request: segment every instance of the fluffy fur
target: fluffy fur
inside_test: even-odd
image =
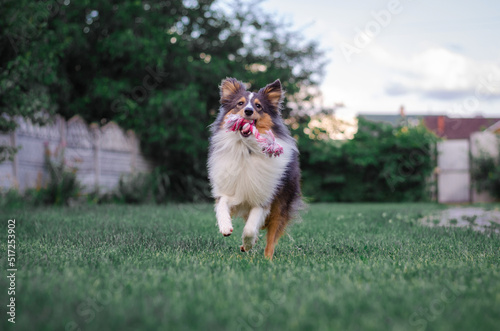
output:
[[[281,82],[277,80],[256,92],[248,92],[243,83],[233,78],[223,80],[220,87],[221,105],[217,119],[211,126],[212,135],[210,141],[208,167],[212,193],[216,201],[215,208],[217,223],[222,234],[227,237],[233,232],[232,217],[240,216],[245,219],[241,250],[248,251],[254,246],[260,229],[267,229],[267,243],[264,255],[272,260],[275,245],[288,224],[302,204],[300,188],[300,173],[296,143],[281,119],[280,108],[283,97]],[[225,121],[230,114],[242,116],[246,121],[251,122],[262,136],[270,130],[275,137],[276,141],[283,149],[283,153],[277,157],[273,157],[263,152],[254,134],[241,129],[235,132],[224,128]]]

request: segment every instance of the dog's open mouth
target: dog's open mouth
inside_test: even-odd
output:
[[[246,138],[250,136],[252,133],[252,125],[255,125],[255,121],[253,121],[245,120],[245,124],[241,127],[240,132],[241,135]]]

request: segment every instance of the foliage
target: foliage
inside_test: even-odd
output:
[[[114,205],[67,208],[22,209],[13,213],[0,209],[0,218],[6,220],[16,217],[19,251],[16,280],[20,290],[16,292],[16,325],[13,329],[5,317],[0,320],[0,330],[33,330],[210,330],[424,330],[496,330],[500,322],[498,294],[500,290],[500,236],[492,230],[482,233],[464,229],[419,226],[417,220],[440,207],[435,204],[338,204],[312,204],[300,223],[287,229],[293,240],[287,234],[280,240],[272,263],[263,258],[265,240],[259,240],[256,250],[247,254],[239,251],[243,221],[236,219],[233,236],[225,238],[216,230],[213,206],[206,204],[172,204],[164,206],[138,206]],[[0,255],[5,266],[8,247],[0,244]],[[0,288],[8,289],[8,278],[1,277]]]
[[[56,148],[54,152],[51,152],[47,144],[45,147],[45,164],[46,176],[42,177],[36,188],[29,188],[22,192],[14,188],[10,189],[5,192],[0,192],[0,207],[12,209],[19,208],[26,208],[43,205],[68,205],[79,197],[82,188],[77,179],[77,168],[74,166],[69,166],[65,158],[64,147],[61,145]]]
[[[11,210],[27,208],[29,205],[28,201],[26,200],[26,196],[22,194],[16,189],[10,189],[5,191],[0,191],[0,210]]]
[[[154,202],[163,203],[167,201],[168,192],[163,191],[165,187],[169,187],[169,180],[168,176],[160,171],[157,167],[150,173],[132,173],[124,174],[120,177],[118,185],[114,190],[105,192],[98,190],[91,191],[85,194],[88,204],[109,204],[113,203],[122,204],[145,204]]]
[[[17,127],[16,117],[21,116],[38,124],[45,124],[50,119],[48,115],[52,114],[56,110],[56,105],[50,92],[50,87],[57,82],[57,68],[60,64],[58,55],[64,48],[64,43],[60,43],[56,38],[55,32],[49,29],[48,23],[57,13],[59,7],[51,6],[51,2],[24,0],[1,0],[0,23],[0,133],[12,132]],[[0,162],[10,158],[16,152],[15,148],[0,145]]]
[[[475,188],[480,192],[488,192],[493,197],[500,200],[500,154],[495,157],[488,153],[482,151],[477,157],[472,156],[471,169],[471,175]],[[497,144],[497,149],[500,150],[500,138]]]
[[[120,178],[116,194],[117,198],[121,201],[125,203],[129,203],[136,204],[143,203],[151,200],[152,196],[152,188],[151,175],[143,173],[131,173],[133,174],[122,175]]]
[[[48,146],[45,146],[45,164],[48,175],[48,182],[42,187],[35,190],[36,194],[36,200],[44,204],[57,205],[69,205],[70,200],[78,197],[81,189],[81,186],[77,179],[77,168],[73,166],[68,165],[64,155],[64,146],[58,146],[52,154]]]
[[[431,187],[429,181],[435,166],[434,148],[437,138],[421,124],[414,127],[410,126],[400,126],[394,127],[388,124],[371,122],[360,117],[358,124],[358,130],[353,139],[343,142],[319,139],[324,133],[315,128],[313,133],[306,135],[304,131],[310,118],[306,118],[294,132],[297,137],[301,154],[300,160],[303,171],[303,190],[305,195],[317,201],[427,201],[430,197],[429,191]]]
[[[25,84],[14,84],[5,76],[0,84],[12,86],[4,103],[12,105],[12,114],[25,115],[16,105],[30,100],[31,108],[54,109],[67,118],[78,114],[90,122],[104,123],[114,120],[127,129],[133,129],[141,139],[143,151],[160,166],[158,170],[170,180],[161,182],[169,186],[161,188],[167,199],[194,200],[208,196],[206,165],[208,138],[207,126],[214,120],[218,107],[219,92],[218,85],[225,76],[233,76],[250,83],[254,90],[280,77],[288,93],[288,98],[294,102],[308,101],[312,96],[303,88],[313,89],[320,81],[324,63],[323,54],[316,43],[305,41],[301,34],[262,11],[257,1],[240,1],[230,7],[214,0],[128,1],[91,0],[78,1],[6,1],[7,10],[2,12],[1,48],[9,50],[1,59],[1,66],[19,74]],[[13,35],[23,35],[24,31],[21,22],[35,22],[36,32],[19,42],[19,52],[15,52],[9,43]],[[38,93],[37,104],[25,97],[28,93]],[[10,20],[18,14],[21,20]],[[285,107],[284,111],[287,115],[291,108]]]

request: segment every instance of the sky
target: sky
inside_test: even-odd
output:
[[[317,40],[329,61],[321,87],[323,95],[322,103],[326,108],[342,102],[346,107],[338,111],[346,115],[367,114],[399,114],[402,105],[406,114],[423,114],[434,115],[443,114],[455,117],[472,117],[481,115],[487,117],[500,117],[500,0],[356,0],[352,1],[326,0],[266,0],[260,6],[268,12],[274,13],[293,25],[294,29],[301,31],[307,39]]]

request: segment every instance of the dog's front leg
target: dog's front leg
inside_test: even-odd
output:
[[[229,200],[227,196],[223,196],[218,199],[215,207],[217,222],[220,231],[224,236],[228,236],[232,234],[233,229],[231,217],[230,212]]]
[[[246,224],[243,230],[242,240],[244,244],[240,247],[242,251],[249,251],[254,245],[257,239],[258,235],[260,229],[264,223],[266,217],[270,210],[259,207],[253,207],[250,211]]]

